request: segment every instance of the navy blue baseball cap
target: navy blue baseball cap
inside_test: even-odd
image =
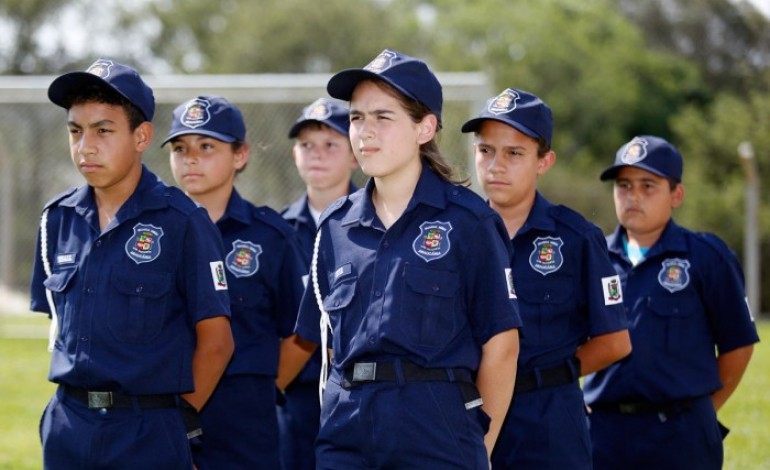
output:
[[[155,103],[153,91],[142,79],[137,71],[131,67],[114,61],[110,59],[100,58],[84,71],[70,72],[56,78],[48,88],[48,97],[54,104],[66,108],[70,107],[69,96],[79,88],[93,84],[100,86],[105,86],[121,95],[138,108],[147,121],[152,121],[155,109]]]
[[[178,136],[192,134],[209,136],[227,143],[238,142],[245,142],[246,130],[243,117],[239,109],[225,98],[213,95],[202,95],[177,106],[173,112],[172,124],[168,134],[161,146]]]
[[[526,91],[511,88],[507,88],[495,97],[489,99],[483,109],[478,116],[466,122],[462,127],[462,132],[477,132],[484,120],[495,120],[506,124],[535,139],[542,138],[550,147],[551,143],[553,124],[552,110],[540,98]]]
[[[681,182],[683,170],[683,160],[681,155],[675,147],[663,138],[647,135],[635,136],[631,141],[625,144],[617,151],[614,164],[603,171],[600,176],[601,181],[615,179],[620,168],[629,166],[643,169],[659,176]]]
[[[309,122],[317,122],[325,125],[345,136],[349,136],[349,128],[350,124],[349,115],[349,110],[345,107],[331,100],[324,98],[319,98],[311,104],[304,108],[302,114],[289,130],[288,138],[296,138],[301,129]]]
[[[346,69],[332,76],[327,85],[327,90],[331,97],[349,102],[357,83],[367,79],[378,79],[385,82],[406,96],[423,104],[435,115],[440,124],[443,98],[442,88],[437,78],[425,62],[390,49],[386,49],[363,68]]]

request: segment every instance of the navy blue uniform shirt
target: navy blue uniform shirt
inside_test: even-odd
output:
[[[411,200],[401,217],[386,231],[377,217],[371,199],[373,180],[355,194],[339,200],[323,214],[320,228],[322,235],[318,264],[319,281],[324,307],[329,313],[333,334],[334,366],[339,372],[356,361],[405,359],[424,367],[463,367],[473,371],[479,368],[482,345],[497,334],[521,325],[511,279],[510,263],[511,255],[504,225],[498,215],[479,197],[466,188],[445,182],[423,164],[423,170]],[[319,312],[311,283],[305,291],[295,332],[309,340],[320,344]]]
[[[222,235],[226,253],[225,262],[232,312],[232,329],[236,348],[225,374],[254,374],[275,376],[277,372],[279,340],[292,334],[300,301],[304,288],[301,277],[307,273],[298,251],[296,236],[291,227],[277,212],[267,207],[257,207],[242,198],[234,189],[224,215],[216,224]]]
[[[606,402],[648,401],[658,403],[708,395],[721,388],[715,352],[725,353],[758,342],[758,336],[745,299],[743,276],[738,261],[730,249],[714,235],[693,232],[677,225],[672,219],[638,266],[632,266],[623,249],[624,230],[619,227],[607,238],[611,259],[621,277],[625,305],[631,326],[630,333],[633,350],[628,357],[586,378],[584,388],[587,403]]]
[[[608,257],[605,239],[600,229],[569,208],[553,205],[537,192],[535,202],[526,221],[512,240],[514,248],[513,274],[523,323],[518,367],[519,373],[561,364],[574,355],[578,347],[590,337],[626,329],[627,322],[622,302],[618,276]]]
[[[41,240],[39,235],[31,287],[31,310],[50,313],[44,287],[52,290],[60,326],[52,357],[49,379],[54,382],[93,390],[120,391],[130,394],[186,393],[193,390],[192,357],[196,343],[195,324],[200,320],[230,314],[220,235],[205,210],[197,206],[179,190],[168,186],[143,166],[141,179],[135,191],[122,206],[109,226],[102,233],[92,188],[85,185],[72,190],[48,203],[47,256],[51,263],[52,275],[46,279],[41,258]]]

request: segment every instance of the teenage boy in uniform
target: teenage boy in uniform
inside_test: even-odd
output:
[[[99,59],[84,72],[64,73],[49,86],[49,100],[66,109],[71,158],[87,183],[49,201],[43,212],[31,288],[31,310],[50,313],[59,333],[53,335],[50,381],[60,384],[44,413],[40,427],[45,468],[141,468],[188,469],[193,466],[188,440],[202,433],[195,420],[217,383],[233,351],[221,238],[204,209],[197,206],[180,191],[164,184],[142,164],[141,156],[151,143],[153,132],[154,96],[135,69],[108,59]]]

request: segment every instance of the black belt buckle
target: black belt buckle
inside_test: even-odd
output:
[[[113,404],[113,399],[112,392],[103,392],[87,391],[88,403],[88,408],[91,409],[112,408]]]
[[[352,381],[357,382],[374,381],[376,378],[376,362],[356,362],[353,367],[353,372]]]

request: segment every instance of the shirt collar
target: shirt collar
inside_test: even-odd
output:
[[[235,188],[233,188],[228,204],[222,218],[217,223],[226,221],[226,220],[231,219],[241,223],[247,226],[251,221],[251,214],[248,205]]]
[[[553,218],[550,214],[550,209],[554,206],[544,197],[537,191],[536,191],[534,203],[526,220],[522,228],[518,231],[517,235],[525,233],[530,230],[540,230],[548,232],[556,232],[556,224]]]
[[[427,164],[423,163],[421,173],[412,196],[404,213],[410,212],[420,204],[427,205],[440,209],[444,209],[447,203],[445,182],[437,174],[433,172]],[[371,194],[374,188],[374,179],[370,177],[363,190],[356,193],[349,198],[352,204],[350,209],[342,220],[342,225],[351,225],[357,223],[363,226],[371,226],[376,218],[376,212],[372,202]]]
[[[650,247],[645,257],[647,259],[663,254],[672,252],[677,253],[687,252],[687,242],[685,236],[685,230],[670,218],[667,224],[658,240]],[[626,259],[625,251],[623,245],[623,236],[625,233],[625,227],[618,225],[608,239],[608,247],[609,251]]]

